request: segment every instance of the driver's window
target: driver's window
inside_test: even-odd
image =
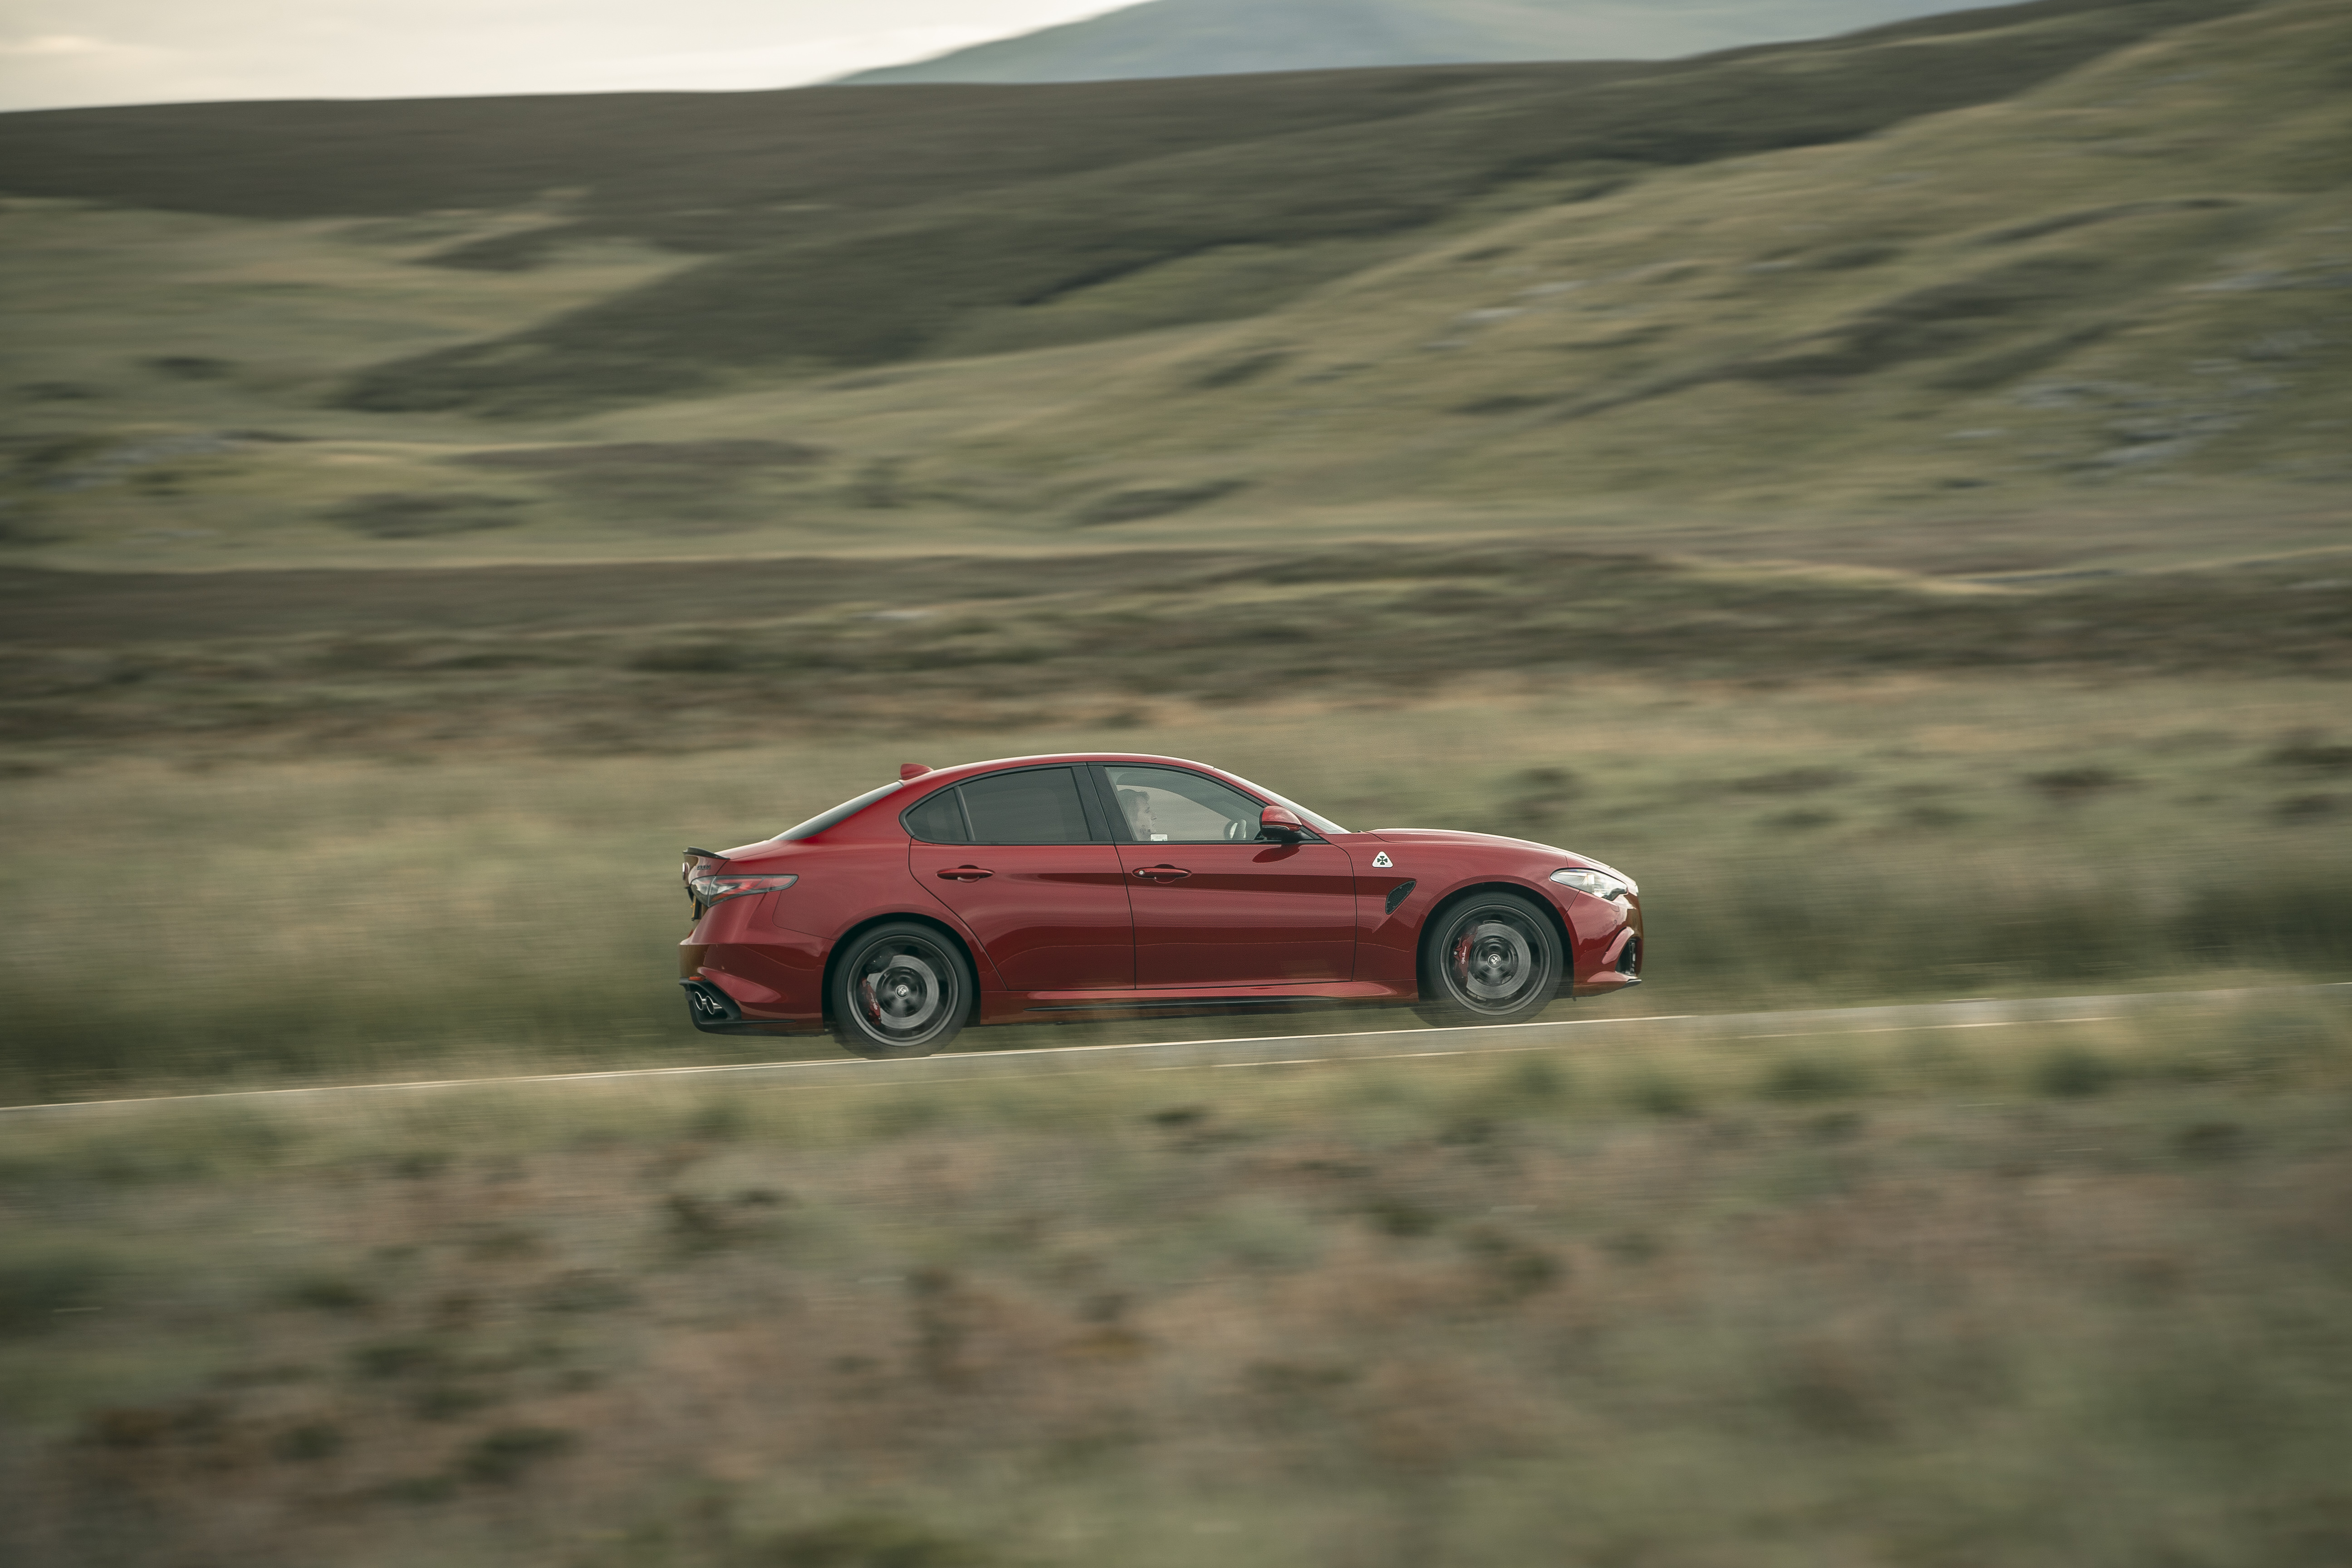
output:
[[[1143,843],[1248,842],[1255,840],[1261,832],[1261,804],[1235,790],[1201,775],[1178,770],[1123,764],[1105,765],[1122,822],[1132,839]]]

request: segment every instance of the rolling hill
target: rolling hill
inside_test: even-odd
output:
[[[1565,510],[1593,498],[1680,491],[1762,510],[1858,500],[1915,512],[1958,504],[1975,513],[2105,493],[2160,499],[2198,478],[2299,487],[2318,501],[2352,474],[2352,132],[2341,62],[2352,57],[2352,16],[2322,5],[2287,4],[2147,40],[2015,99],[1910,121],[1865,139],[1670,169],[1588,200],[1527,210],[1338,282],[1268,317],[1136,357],[1076,407],[973,443],[974,455],[1016,447],[1041,470],[1126,486],[1148,452],[1160,487],[1249,489],[1263,508],[1327,498],[1433,492],[1495,502],[1550,495]]]
[[[1585,59],[1655,59],[1831,34],[1958,8],[1948,0],[1153,0],[1097,16],[959,50],[930,59],[862,72],[844,79],[854,84],[1057,82],[1449,63]]]
[[[1255,316],[1452,228],[1478,226],[1506,208],[1587,201],[1642,174],[1785,148],[1849,142],[1925,114],[1999,100],[2173,23],[2233,9],[2241,0],[2061,1],[2002,12],[1969,12],[1823,42],[1661,66],[1527,66],[1167,82],[1130,108],[1133,87],[1064,87],[1051,92],[1096,106],[1066,121],[1092,157],[1023,142],[975,178],[920,166],[879,183],[892,196],[835,194],[851,182],[788,129],[757,170],[766,188],[714,201],[699,169],[580,199],[581,216],[443,253],[457,265],[514,265],[516,253],[603,233],[718,255],[713,260],[527,331],[372,368],[341,395],[367,410],[583,408],[601,400],[684,394],[749,366],[855,367],[1057,345],[1210,320]],[[1034,96],[1048,89],[940,89],[908,120],[936,142],[957,142],[970,92]],[[1165,127],[1176,107],[1224,113],[1214,131]],[[845,96],[855,112],[865,94],[841,89],[809,106],[784,102],[784,127]]]
[[[89,565],[700,557],[816,550],[1032,549],[1545,531],[1613,542],[1905,563],[2180,558],[2208,548],[2275,550],[2340,542],[2352,393],[2346,16],[2318,0],[2052,1],[1927,18],[1850,37],[1674,62],[1448,67],[1123,83],[445,103],[229,105],[16,115],[0,122],[0,180],[12,234],[0,280],[26,310],[0,356],[11,416],[0,527],[16,559]]]

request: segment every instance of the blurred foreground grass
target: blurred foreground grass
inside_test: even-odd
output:
[[[0,1070],[8,1101],[295,1079],[358,1079],[833,1053],[830,1042],[727,1041],[691,1034],[675,993],[672,947],[687,929],[674,867],[684,845],[752,842],[891,775],[903,759],[946,763],[1099,745],[1198,757],[1233,769],[1358,827],[1439,825],[1514,832],[1601,857],[1642,880],[1654,956],[1642,994],[1591,1006],[1675,1012],[2057,990],[2260,984],[2292,976],[2338,980],[2352,945],[2352,866],[2342,834],[2348,769],[2332,684],[2295,679],[2066,680],[1921,675],[1768,688],[1586,675],[1548,689],[1439,688],[1409,705],[1378,699],[1152,707],[1129,721],[920,734],[892,721],[729,751],[591,756],[468,752],[256,763],[196,750],[0,780],[0,805],[21,828],[0,860],[0,914],[14,935],[0,968],[10,1036]],[[1126,1026],[1120,1037],[1407,1024],[1402,1014]],[[968,1049],[1101,1038],[1076,1025],[974,1033]]]
[[[846,1565],[1709,1563],[2338,1564],[2352,1543],[2351,1030],[2341,1004],[2284,998],[2101,1023],[1539,1050],[1493,1058],[764,1090],[596,1086],[437,1091],[284,1111],[214,1104],[65,1113],[7,1122],[0,1187],[0,1547],[18,1562]]]

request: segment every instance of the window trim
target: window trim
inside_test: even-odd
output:
[[[1069,764],[1082,780],[1081,799],[1096,842],[1118,843],[1120,817],[1115,807],[1115,797],[1108,792],[1099,773],[1100,764],[1089,761]]]

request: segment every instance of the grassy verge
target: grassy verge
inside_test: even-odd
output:
[[[1598,555],[1526,541],[1289,554],[1213,551],[1066,556],[1046,561],[944,557],[365,574],[0,574],[0,586],[32,598],[0,648],[0,737],[31,764],[141,742],[227,757],[437,750],[500,740],[575,752],[705,744],[720,734],[833,735],[885,721],[938,733],[1034,727],[1045,714],[1134,728],[1171,705],[1213,710],[1244,702],[1398,703],[1459,683],[1544,692],[1625,676],[1825,687],[1915,672],[2020,671],[2113,679],[2284,675],[2338,679],[2352,668],[2352,587],[2327,557],[2052,582],[1964,581]]]
[[[751,842],[887,777],[908,757],[935,763],[1107,744],[1215,761],[1359,827],[1447,825],[1510,832],[1600,855],[1642,879],[1654,959],[1643,994],[1600,1005],[1676,1011],[2341,975],[2352,936],[2342,833],[2345,756],[2330,684],[2293,679],[2038,680],[2026,700],[2008,679],[1943,676],[1763,688],[1612,677],[1517,695],[1445,687],[1423,702],[1170,703],[1126,723],[1035,724],[948,737],[881,715],[788,743],[664,753],[449,752],[257,763],[197,749],[0,780],[0,800],[26,830],[0,860],[0,910],[15,937],[0,964],[11,1026],[2,1078],[11,1100],[193,1084],[718,1059],[719,1043],[688,1032],[671,983],[685,906],[673,879],[683,845]],[[974,1034],[974,1048],[1094,1038],[1075,1026]],[[1230,1020],[1171,1026],[1200,1035],[1231,1032]]]
[[[2336,1011],[2275,1005],[2103,1024],[1528,1054],[1517,1058],[1162,1073],[798,1092],[480,1091],[282,1116],[198,1107],[13,1126],[0,1170],[0,1384],[9,1409],[0,1535],[28,1559],[160,1562],[194,1551],[249,1562],[893,1564],[1668,1562],[2139,1564],[2151,1559],[2333,1564],[2352,1529],[2347,1393],[2352,1035]]]

